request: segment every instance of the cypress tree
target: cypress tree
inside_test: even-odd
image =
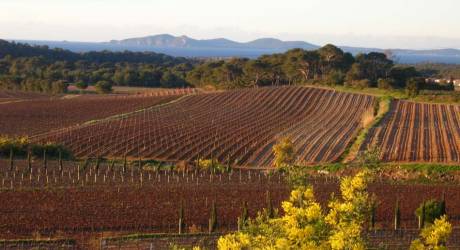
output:
[[[115,166],[115,159],[112,159],[111,163],[110,168],[111,169],[113,170]]]
[[[59,171],[62,172],[63,170],[62,154],[62,150],[60,149],[58,149],[58,157]]]
[[[215,201],[213,200],[211,209],[210,214],[208,229],[208,231],[210,234],[216,230],[217,226],[217,210]]]
[[[273,218],[274,216],[274,210],[272,204],[271,196],[270,191],[267,191],[266,196],[267,210],[267,214],[268,218]]]
[[[44,149],[43,152],[43,165],[44,169],[47,169],[47,158],[46,149]]]
[[[99,155],[96,159],[95,170],[96,168],[96,173],[98,173],[100,164],[100,157]]]
[[[394,230],[398,230],[400,227],[400,216],[401,216],[400,212],[399,197],[396,202],[395,212],[394,217]]]
[[[370,225],[371,229],[374,229],[375,227],[376,211],[377,205],[375,201],[373,201],[371,205],[371,210]]]
[[[424,228],[425,220],[425,202],[423,202],[422,207],[421,215],[419,217],[419,224],[418,222],[419,229],[420,229]]]
[[[238,231],[241,231],[244,227],[246,224],[249,217],[248,215],[247,202],[244,201],[242,204],[243,205],[242,210],[241,216],[239,217],[238,218],[238,222],[237,220],[238,226]]]
[[[446,215],[446,204],[445,195],[445,191],[443,191],[442,198],[440,205],[440,212],[441,216]]]
[[[28,168],[31,173],[32,170],[32,166],[31,153],[29,149],[27,155]]]
[[[179,214],[179,232],[177,233],[182,234],[183,232],[184,227],[185,229],[184,214],[184,206],[183,201],[182,199],[180,203]]]
[[[13,148],[10,148],[10,155],[9,159],[10,167],[10,171],[13,171],[14,167],[14,155]]]
[[[123,169],[122,168],[124,174],[126,172],[127,162],[127,158],[125,154],[124,158]]]

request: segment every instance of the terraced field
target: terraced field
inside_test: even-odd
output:
[[[78,157],[128,157],[171,161],[182,160],[193,160],[199,158],[216,159],[223,163],[230,162],[246,166],[270,166],[273,160],[272,147],[282,135],[291,137],[297,151],[297,163],[302,164],[321,162],[331,162],[337,160],[360,128],[363,114],[371,108],[375,99],[369,96],[345,93],[328,90],[298,87],[283,87],[281,88],[264,88],[187,96],[171,104],[155,107],[129,116],[71,128],[42,135],[32,139],[38,142],[54,141],[67,147]]]
[[[429,162],[460,163],[460,106],[451,105],[429,104],[417,103],[406,101],[394,101],[390,112],[384,120],[381,125],[371,130],[366,145],[373,144],[380,146],[381,151],[381,159],[390,162]]]

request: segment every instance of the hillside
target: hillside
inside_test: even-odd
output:
[[[113,119],[88,125],[79,126],[66,130],[48,133],[35,138],[34,141],[53,141],[61,143],[73,151],[77,157],[99,156],[121,158],[126,154],[128,157],[172,161],[178,160],[215,159],[222,163],[233,162],[239,165],[250,166],[271,166],[274,158],[271,147],[282,137],[287,136],[292,138],[297,149],[297,164],[304,164],[337,161],[360,127],[363,114],[372,107],[373,97],[312,88],[294,87],[282,87],[280,88],[262,88],[247,90],[228,91],[220,93],[204,94],[188,96],[168,105],[150,109],[118,119]],[[91,138],[91,145],[83,143]]]

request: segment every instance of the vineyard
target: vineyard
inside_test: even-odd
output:
[[[131,112],[174,100],[179,96],[173,95],[152,96],[148,95],[96,96],[87,95],[89,96],[79,96],[65,99],[61,98],[34,98],[29,100],[25,100],[0,104],[0,135],[33,135],[67,127],[93,120],[124,113]]]
[[[360,127],[363,114],[370,109],[375,101],[373,97],[312,88],[294,87],[281,88],[264,88],[187,96],[171,104],[144,110],[128,116],[70,128],[41,135],[33,138],[34,142],[46,142],[51,141],[62,144],[69,149],[78,157],[96,157],[119,158],[124,157],[176,161],[180,160],[191,161],[200,158],[217,160],[222,163],[246,166],[271,166],[273,161],[272,147],[280,137],[288,136],[293,140],[297,153],[297,164],[336,161],[344,151]]]
[[[57,161],[48,161],[46,167],[43,161],[35,160],[30,170],[26,161],[15,161],[12,171],[6,161],[1,162],[0,173],[1,185],[0,199],[6,201],[0,208],[0,236],[5,239],[14,239],[31,235],[71,237],[83,233],[116,232],[120,234],[132,232],[165,233],[177,233],[178,208],[183,204],[186,227],[185,231],[191,233],[206,232],[212,202],[217,203],[218,219],[218,227],[216,231],[222,233],[237,230],[237,217],[241,214],[243,202],[247,202],[249,214],[253,218],[257,212],[268,206],[268,201],[264,198],[269,191],[270,201],[275,208],[280,209],[280,203],[288,197],[290,190],[283,173],[273,173],[269,174],[253,170],[235,170],[223,173],[208,171],[183,171],[159,170],[148,164],[140,165],[136,162],[126,164],[118,162],[64,162],[61,169]],[[396,200],[400,200],[402,230],[411,230],[417,227],[417,219],[414,214],[415,209],[425,200],[440,199],[445,194],[447,212],[454,225],[460,226],[460,187],[456,185],[418,185],[391,184],[378,179],[369,185],[369,192],[376,195],[378,202],[376,217],[377,228],[382,231],[382,235],[371,232],[376,241],[383,238],[392,239],[398,236],[388,234],[393,226],[393,219]],[[315,196],[325,208],[331,193],[340,191],[338,179],[326,176],[312,178],[308,181],[315,187]],[[411,237],[415,237],[417,233],[413,233]]]
[[[392,105],[391,110],[380,126],[372,129],[366,145],[372,144],[377,145],[381,150],[381,156],[382,160],[390,162],[431,162],[460,163],[460,106],[450,105],[428,104],[417,103],[405,101],[394,101]]]
[[[460,106],[427,104],[398,100],[389,102],[389,110],[381,120],[375,119],[376,107],[382,104],[381,100],[372,96],[305,87],[270,87],[216,92],[185,90],[154,91],[142,94],[96,95],[82,95],[69,98],[4,93],[0,101],[0,135],[28,135],[32,144],[54,142],[71,151],[76,159],[69,160],[45,150],[32,155],[5,149],[0,162],[0,200],[5,201],[0,210],[0,248],[11,249],[55,248],[64,249],[169,249],[164,245],[170,242],[215,246],[215,241],[220,235],[237,230],[237,222],[245,203],[250,217],[254,218],[258,212],[270,206],[280,210],[282,201],[288,199],[291,189],[287,172],[273,170],[274,157],[273,147],[282,138],[289,137],[295,149],[296,164],[339,163],[368,128],[369,134],[356,147],[356,151],[368,149],[372,145],[378,145],[381,160],[387,162],[432,162],[454,164],[460,163]],[[389,249],[406,248],[418,234],[418,219],[414,213],[421,203],[431,199],[444,199],[448,216],[454,227],[453,236],[447,246],[460,246],[460,190],[458,174],[439,174],[441,184],[415,184],[410,181],[421,176],[419,172],[388,169],[379,172],[367,189],[377,200],[374,229],[362,232],[376,249],[384,242]],[[332,194],[340,193],[340,175],[352,175],[358,169],[341,169],[336,172],[307,167],[312,174],[306,181],[313,185],[316,198],[325,209]],[[209,218],[215,204],[217,213],[217,228],[208,234]],[[134,241],[124,239],[133,233],[144,233],[153,237]],[[178,235],[179,208],[183,209],[184,227]],[[399,230],[394,230],[396,203],[400,210]],[[202,166],[199,162],[211,162],[211,166]]]

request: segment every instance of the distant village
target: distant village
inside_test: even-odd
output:
[[[428,78],[424,80],[428,83],[428,82],[440,84],[445,84],[452,83],[457,91],[460,91],[460,79],[453,79],[435,78]]]

